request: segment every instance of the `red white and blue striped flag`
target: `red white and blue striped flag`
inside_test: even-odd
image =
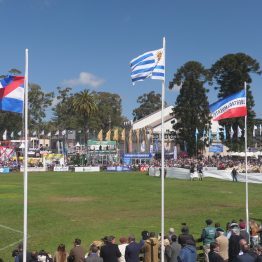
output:
[[[247,115],[246,98],[246,94],[245,90],[240,90],[242,91],[233,94],[214,103],[209,106],[210,111],[212,115],[212,119],[215,121],[221,120],[222,119],[240,117],[245,116]]]
[[[24,77],[22,76],[9,76],[5,78],[0,80],[0,110],[14,112],[18,113],[22,113],[23,111],[24,95]]]

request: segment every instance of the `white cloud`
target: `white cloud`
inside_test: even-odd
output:
[[[96,76],[91,73],[87,72],[82,72],[78,75],[80,76],[77,78],[66,80],[63,81],[64,84],[69,86],[72,87],[80,86],[89,87],[87,86],[91,87],[96,88],[100,86],[104,83],[104,81],[103,79]]]

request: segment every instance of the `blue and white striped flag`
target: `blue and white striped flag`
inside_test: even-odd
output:
[[[164,51],[163,49],[159,49],[153,51],[147,52],[135,58],[130,62],[131,72],[131,76],[133,84],[137,81],[142,81],[146,79],[147,78],[155,79],[164,81],[165,75],[165,62]]]

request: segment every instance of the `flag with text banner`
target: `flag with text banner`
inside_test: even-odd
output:
[[[246,98],[246,94],[245,90],[241,90],[240,92],[235,93],[216,102],[210,105],[209,108],[212,115],[212,117],[214,121],[218,121],[222,119],[233,118],[237,117],[246,116],[247,115]]]

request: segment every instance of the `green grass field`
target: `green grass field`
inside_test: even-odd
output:
[[[87,249],[92,240],[96,240],[106,235],[113,234],[118,238],[123,235],[135,234],[138,239],[142,230],[160,232],[161,198],[161,183],[160,178],[150,177],[142,173],[42,173],[29,173],[28,198],[28,232],[30,236],[28,244],[30,250],[36,250],[45,249],[53,254],[58,244],[65,243],[68,250],[72,247],[72,241],[77,237],[82,239],[83,246]],[[220,222],[223,228],[228,221],[234,219],[245,218],[245,184],[211,179],[206,179],[202,181],[193,181],[165,179],[165,230],[173,226],[178,234],[181,222],[187,222],[193,235],[198,238],[206,218],[212,218],[214,222]],[[1,214],[0,223],[0,255],[5,262],[12,261],[11,252],[16,246],[7,246],[18,241],[23,238],[23,234],[18,231],[23,231],[23,175],[20,173],[0,175],[0,210]],[[250,218],[255,218],[259,223],[262,216],[261,184],[249,184],[249,204]]]

